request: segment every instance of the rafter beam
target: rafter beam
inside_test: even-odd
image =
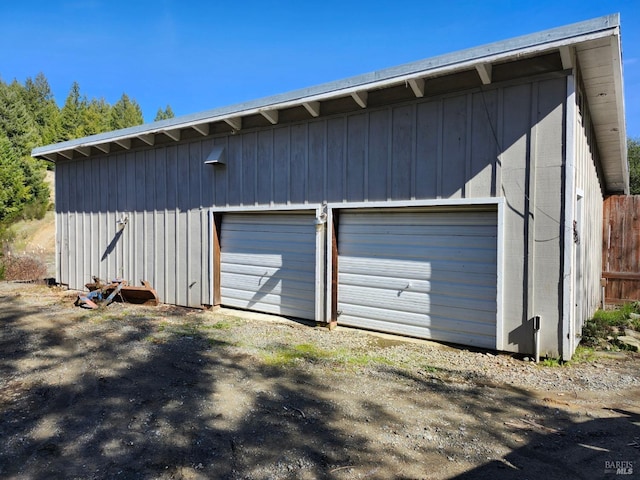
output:
[[[65,158],[69,159],[69,160],[73,158],[73,150],[67,150],[65,151],[61,151],[57,153]]]
[[[56,153],[52,153],[54,154],[48,154],[42,155],[43,158],[48,161],[56,163],[57,157]]]
[[[200,124],[192,125],[191,127],[203,136],[207,136],[209,134],[210,128],[208,123],[204,123],[206,124]]]
[[[475,65],[475,67],[481,80],[484,85],[489,85],[492,81],[492,65],[489,63],[483,63]]]
[[[153,134],[141,134],[137,136],[137,137],[145,143],[150,146],[153,146],[155,142],[155,135]]]
[[[361,108],[366,108],[367,106],[368,95],[368,91],[357,91],[350,93],[352,97]]]
[[[163,133],[170,138],[175,141],[179,141],[181,137],[181,132],[178,128],[174,130],[165,130],[161,132]]]
[[[260,112],[263,116],[265,118],[272,124],[274,125],[278,123],[279,113],[278,115],[278,110],[261,110]]]
[[[79,152],[81,154],[86,157],[90,156],[91,148],[91,147],[86,146],[88,147],[76,147],[75,150]]]
[[[110,151],[110,144],[108,143],[104,143],[106,144],[100,144],[94,145],[95,148],[103,152],[104,153],[109,153]]]
[[[425,91],[425,80],[421,78],[416,78],[414,79],[410,79],[408,82],[415,96],[419,98],[424,97]]]
[[[242,117],[235,117],[231,118],[225,118],[224,120],[233,130],[237,131],[241,130],[242,126]]]
[[[314,117],[318,117],[320,114],[320,102],[318,101],[310,101],[312,102],[307,102],[303,103],[303,105],[308,112]]]
[[[563,69],[567,70],[573,68],[573,57],[571,48],[568,46],[559,46],[559,51],[561,58]]]
[[[127,150],[129,150],[131,147],[131,139],[129,138],[126,138],[122,139],[114,140],[115,143],[121,147]]]

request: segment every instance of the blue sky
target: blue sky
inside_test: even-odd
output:
[[[320,2],[290,1],[270,2],[266,1],[90,0],[49,1],[36,0],[29,2],[4,1],[0,6],[0,76],[4,81],[19,80],[44,72],[59,104],[63,104],[73,81],[78,81],[83,94],[113,103],[125,92],[140,103],[147,121],[152,121],[158,108],[170,104],[177,115],[188,114],[314,85],[437,55],[617,12],[621,14],[627,125],[628,136],[640,138],[640,2],[636,0],[617,0],[455,1],[438,2],[405,0],[401,2],[329,0]]]

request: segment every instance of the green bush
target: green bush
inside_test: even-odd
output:
[[[613,310],[598,310],[591,319],[586,322],[582,330],[582,344],[589,347],[604,347],[608,344],[615,343],[615,339],[623,332],[625,328],[630,328],[640,332],[640,318],[632,318],[632,314],[638,314],[640,311],[640,302],[634,302],[625,304]]]

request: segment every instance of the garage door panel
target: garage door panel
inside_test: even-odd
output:
[[[497,305],[497,215],[495,211],[478,211],[460,210],[445,212],[387,210],[373,213],[369,211],[348,211],[341,213],[339,226],[338,291],[339,323],[433,339],[495,348]]]
[[[309,268],[306,264],[300,266],[305,268],[295,269],[288,269],[284,271],[278,266],[253,265],[233,264],[225,264],[224,269],[221,273],[221,275],[231,274],[244,275],[260,278],[268,277],[269,278],[276,276],[290,280],[305,281],[309,281],[310,274],[313,273],[313,268]]]
[[[459,332],[474,332],[483,335],[494,336],[494,323],[493,319],[487,316],[482,322],[480,316],[478,320],[468,320],[462,321],[447,315],[448,311],[436,312],[425,316],[424,313],[404,312],[394,312],[393,322],[389,321],[389,312],[387,309],[374,307],[370,305],[355,305],[348,315],[342,313],[339,318],[340,323],[345,323],[346,318],[353,319],[359,319],[363,321],[370,319],[389,323],[388,328],[392,329],[398,324],[402,326],[410,325],[416,327],[426,327],[440,329],[450,329]]]
[[[269,276],[248,275],[228,273],[223,273],[221,277],[221,283],[226,285],[231,284],[240,289],[257,292],[262,289],[268,286],[270,293],[286,294],[286,292],[291,292],[288,294],[299,296],[303,295],[308,296],[309,291],[313,289],[314,284],[302,275],[297,274],[294,272],[285,276],[276,274]],[[292,281],[290,284],[286,281]]]
[[[471,298],[459,296],[437,295],[412,291],[406,291],[400,292],[382,289],[367,288],[341,285],[341,300],[348,305],[368,305],[380,308],[386,308],[394,313],[398,311],[407,311],[426,314],[432,313],[439,307],[451,312],[448,316],[468,316],[472,319],[476,319],[476,312],[487,312],[494,315],[490,318],[495,322],[495,300]]]
[[[432,211],[427,212],[417,209],[413,212],[405,211],[397,211],[394,213],[390,213],[381,209],[377,212],[372,209],[359,212],[345,212],[352,217],[349,220],[349,226],[356,225],[370,225],[375,224],[380,228],[384,228],[400,226],[401,227],[415,225],[438,226],[493,226],[495,223],[495,212],[489,211],[474,211],[472,216],[463,216],[459,215],[452,219],[452,209],[438,212]],[[455,214],[461,213],[459,212],[453,212]]]
[[[282,244],[285,243],[288,245],[288,251],[296,252],[305,252],[308,244],[315,241],[315,235],[311,234],[301,235],[296,232],[292,232],[273,234],[269,234],[265,232],[252,231],[232,231],[226,230],[228,246],[233,249],[228,252],[241,252],[255,250],[270,252],[279,252]],[[260,241],[256,243],[256,238],[252,236],[258,236]]]
[[[463,321],[440,315],[436,313],[429,315],[425,318],[422,314],[418,314],[410,312],[397,312],[393,319],[390,319],[387,312],[383,309],[363,305],[356,308],[349,314],[350,319],[362,321],[370,319],[395,325],[399,330],[405,325],[409,326],[429,328],[433,330],[451,330],[460,333],[464,332],[488,336],[494,336],[492,321],[481,322]],[[347,318],[343,313],[340,317],[342,324]]]
[[[279,315],[301,318],[308,318],[308,313],[313,307],[313,301],[309,302],[297,297],[286,297],[276,294],[267,294],[256,297],[255,292],[249,291],[244,292],[236,289],[228,289],[222,288],[221,293],[226,300],[225,305],[238,308],[257,311]]]
[[[405,324],[395,324],[382,320],[375,320],[368,318],[352,318],[347,325],[363,328],[386,332],[390,332],[420,338],[435,339],[440,341],[473,346],[481,348],[495,348],[495,334],[487,335],[475,334],[471,334],[467,332],[460,332],[452,330],[438,329],[428,327]]]
[[[250,251],[246,253],[239,252],[229,253],[223,252],[221,260],[224,262],[222,266],[223,272],[230,266],[251,266],[259,270],[263,267],[279,269],[286,268],[303,271],[314,271],[315,255],[301,254],[295,252],[289,253],[285,256],[278,254],[260,253],[256,251]]]
[[[449,261],[458,264],[474,263],[485,264],[492,259],[495,263],[495,251],[488,249],[480,248],[476,246],[464,248],[428,247],[418,244],[411,246],[401,244],[387,245],[383,246],[385,252],[381,252],[381,246],[364,243],[359,245],[358,251],[350,251],[346,250],[342,252],[345,256],[351,256],[373,258],[377,258],[416,259],[416,251],[418,250],[425,256],[421,258],[437,258],[440,262]]]
[[[482,263],[478,262],[470,263],[433,260],[425,261],[418,258],[412,259],[383,258],[379,257],[355,257],[341,254],[340,272],[366,274],[379,271],[389,272],[390,276],[403,276],[402,272],[406,271],[410,277],[427,279],[436,278],[442,279],[453,278],[457,281],[463,281],[460,272],[465,275],[464,282],[470,284],[492,281],[496,278],[495,263]],[[491,258],[496,258],[494,253]]]
[[[371,237],[371,232],[370,227],[365,224],[353,225],[344,226],[344,231],[349,235],[368,237],[371,242],[384,242],[383,235],[392,234],[401,237],[406,237],[405,241],[409,242],[416,239],[413,236],[418,235],[426,239],[426,241],[437,242],[443,237],[448,237],[456,238],[461,242],[467,242],[471,239],[486,237],[489,238],[495,235],[495,230],[493,226],[476,225],[473,229],[469,230],[469,225],[441,225],[437,226],[416,224],[412,225],[402,225],[386,226],[378,229],[377,233],[382,236]]]
[[[409,277],[398,277],[372,275],[365,278],[361,275],[339,273],[339,281],[343,288],[352,287],[358,287],[372,289],[381,289],[384,291],[393,291],[399,297],[407,292],[448,296],[451,292],[455,292],[455,297],[472,298],[486,300],[490,302],[495,302],[495,288],[484,285],[470,285],[440,281],[421,280]]]
[[[425,263],[418,260],[383,258],[349,257],[341,256],[342,262],[340,266],[340,272],[362,275],[368,275],[383,271],[388,277],[409,278],[429,280],[436,277],[445,281],[450,278],[460,280],[460,273],[465,273],[465,284],[485,284],[495,278],[495,269],[491,272],[491,266],[484,264],[463,264],[434,261]]]
[[[316,257],[315,215],[292,213],[283,214],[256,213],[252,214],[227,214],[222,219],[220,270],[220,292],[223,305],[301,318],[314,319],[316,295],[315,291]]]

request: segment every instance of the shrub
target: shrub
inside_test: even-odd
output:
[[[625,304],[613,310],[597,310],[592,319],[586,322],[582,330],[582,339],[581,343],[586,346],[595,347],[605,347],[610,344],[616,345],[616,338],[623,332],[625,328],[629,328],[640,331],[640,319],[636,315],[640,310],[640,302],[634,302]]]
[[[0,259],[0,275],[4,280],[23,281],[32,281],[41,280],[45,278],[47,271],[45,264],[41,260],[27,256],[20,256],[6,255]]]

